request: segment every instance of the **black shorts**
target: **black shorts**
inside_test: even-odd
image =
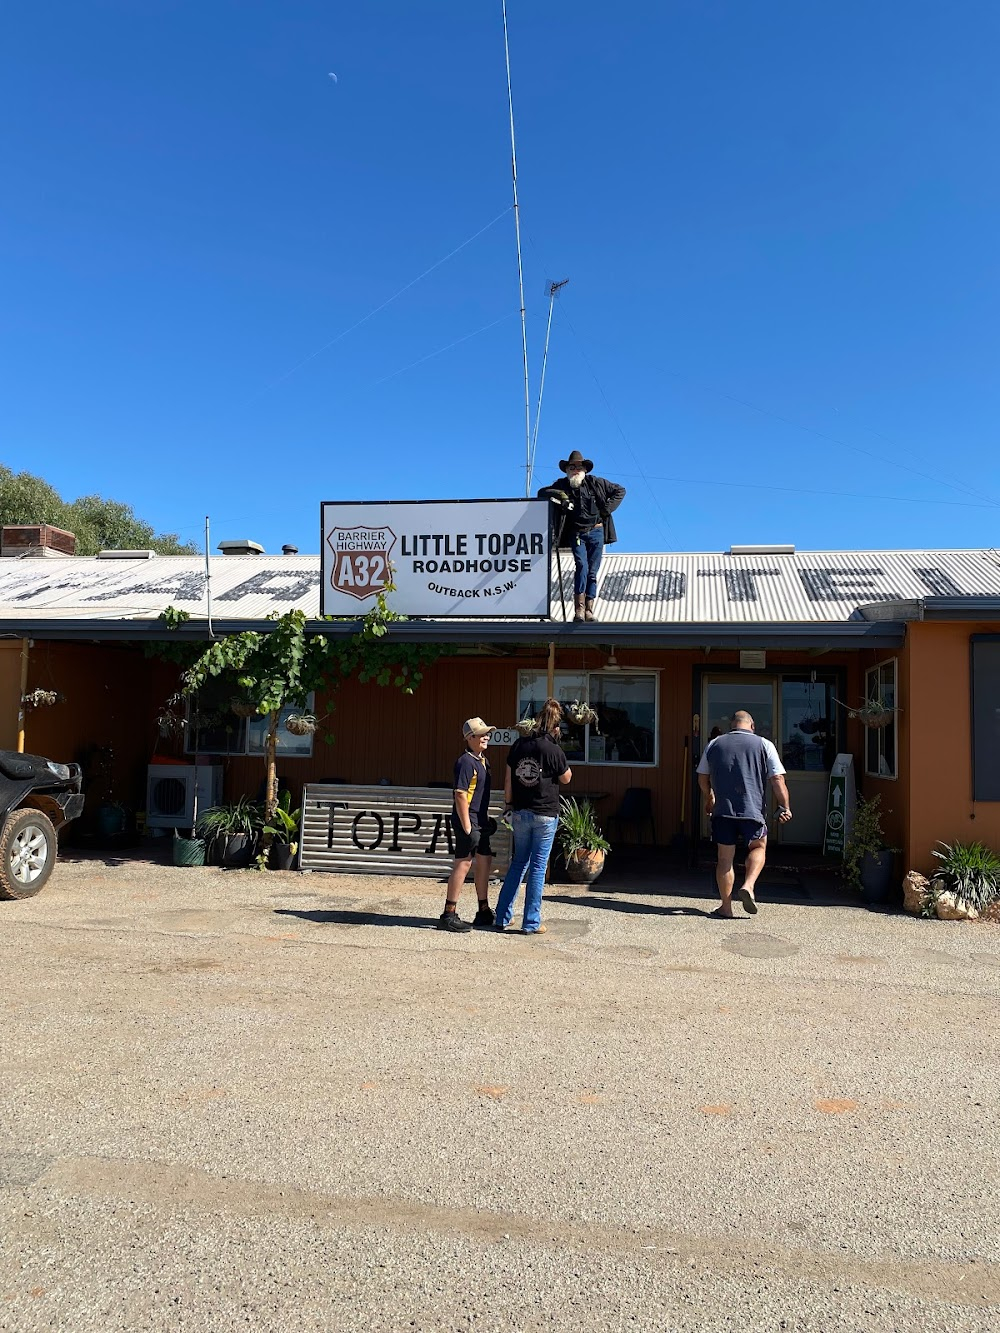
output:
[[[735,846],[741,837],[748,843],[767,840],[768,826],[751,819],[712,815],[711,819],[712,839],[717,844],[728,846]]]
[[[465,860],[477,855],[492,857],[493,851],[490,842],[491,833],[496,830],[496,820],[488,819],[485,827],[481,830],[475,819],[471,819],[471,832],[466,834],[456,814],[452,811],[451,822],[454,834],[455,852],[456,859]]]

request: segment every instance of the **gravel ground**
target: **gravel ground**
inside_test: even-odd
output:
[[[997,1119],[1000,1100],[1000,928],[869,914],[849,905],[764,900],[758,917],[708,921],[698,883],[671,882],[672,894],[552,886],[543,937],[478,932],[455,938],[432,929],[443,892],[436,881],[192,870],[110,859],[66,860],[39,898],[0,906],[0,965],[5,980],[0,1079],[0,1330],[648,1330],[983,1330],[1000,1325]]]

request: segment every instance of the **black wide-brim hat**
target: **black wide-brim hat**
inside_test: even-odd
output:
[[[584,458],[579,450],[573,450],[568,459],[560,461],[559,466],[560,470],[565,471],[568,467],[575,466],[582,466],[587,473],[592,472],[594,467],[593,461]]]

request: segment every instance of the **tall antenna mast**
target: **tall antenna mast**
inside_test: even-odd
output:
[[[541,369],[540,382],[530,454],[528,471],[527,494],[530,495],[537,448],[537,441],[546,371],[554,304],[556,298],[569,279],[558,282],[550,282],[548,288],[549,303],[547,324]]]
[[[525,411],[526,476],[525,481],[525,496],[530,497],[531,490],[532,450],[530,411],[530,398],[526,319],[517,181],[515,135],[506,5],[506,0],[502,0],[504,39],[509,108],[512,167],[513,206],[517,253],[522,339]]]

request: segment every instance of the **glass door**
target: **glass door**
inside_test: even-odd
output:
[[[779,838],[785,844],[815,846],[822,844],[829,776],[837,751],[834,676],[812,672],[782,675],[780,686],[779,733],[778,750],[787,772],[786,779],[793,816],[791,824],[779,826]]]
[[[731,718],[736,711],[742,710],[751,713],[757,734],[774,742],[777,705],[777,677],[750,677],[737,675],[723,676],[704,677],[701,722],[701,750],[715,737],[729,731]],[[702,837],[710,837],[709,818],[704,814],[703,801],[701,805]]]

